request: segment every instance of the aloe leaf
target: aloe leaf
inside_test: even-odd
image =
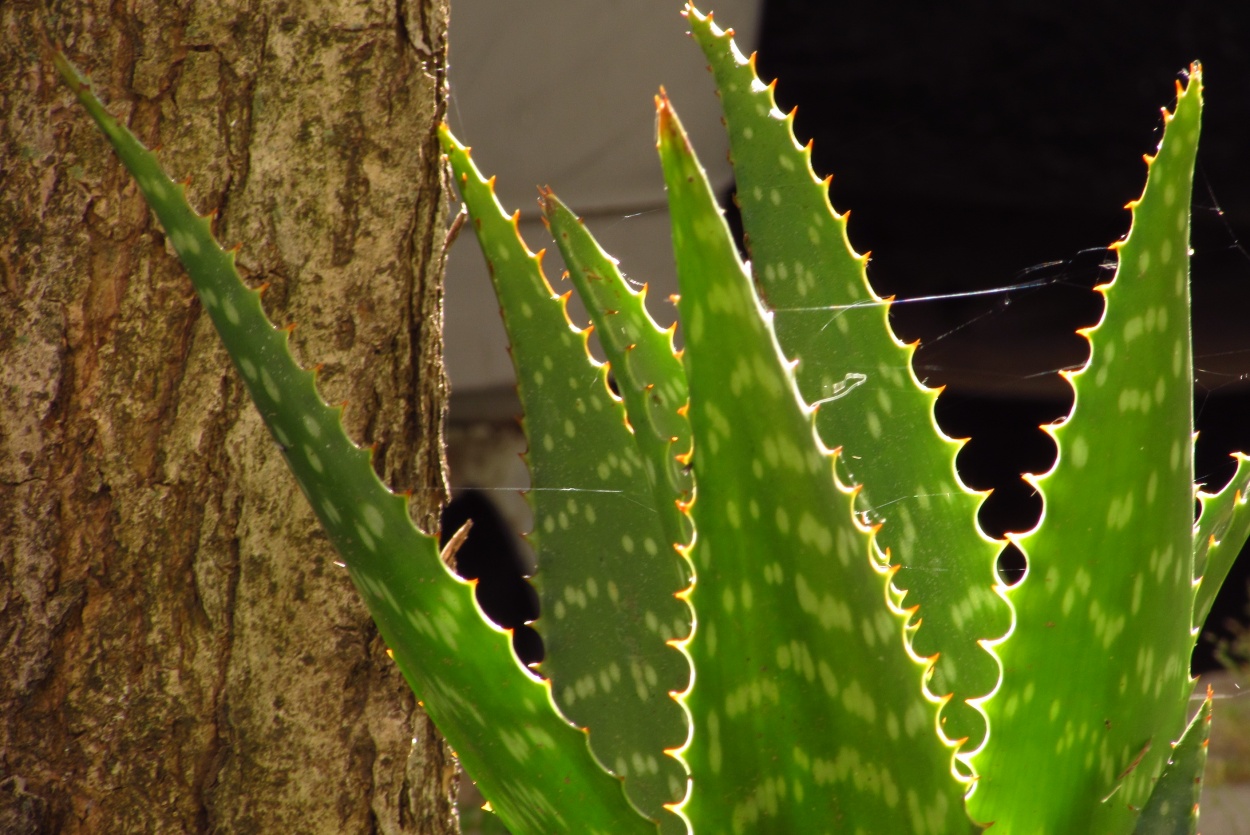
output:
[[[1207,695],[1197,713],[1178,742],[1173,745],[1168,760],[1140,817],[1133,835],[1193,835],[1196,831],[1203,775],[1206,765],[1212,713],[1212,695],[1209,689]]]
[[[233,253],[223,250],[212,235],[209,220],[196,214],[187,201],[184,187],[171,181],[148,150],[106,111],[84,77],[60,54],[55,55],[56,67],[113,145],[165,229],[261,415],[365,601],[404,676],[505,823],[514,833],[655,832],[654,828],[629,805],[618,781],[600,769],[587,747],[586,732],[571,725],[553,708],[548,685],[532,676],[515,660],[507,634],[490,625],[476,608],[472,585],[450,573],[439,558],[437,539],[417,530],[409,517],[406,498],[390,492],[373,471],[370,452],[353,445],[342,427],[339,409],[327,406],[316,391],[315,373],[298,366],[289,352],[288,331],[275,328],[264,315],[258,291],[247,288],[236,273]],[[568,808],[578,808],[580,817],[576,824],[562,817]]]
[[[729,134],[737,191],[755,281],[766,306],[773,311],[776,335],[787,357],[798,360],[796,375],[803,399],[818,407],[816,424],[825,445],[842,449],[840,473],[860,488],[855,508],[870,521],[883,523],[876,540],[900,568],[892,582],[907,592],[905,604],[922,624],[912,637],[914,651],[921,656],[940,655],[927,688],[937,696],[953,695],[942,709],[942,731],[951,740],[966,740],[964,752],[977,750],[985,738],[986,722],[979,708],[967,701],[988,695],[999,681],[999,665],[980,642],[1004,636],[1010,625],[1010,608],[995,591],[997,556],[1003,545],[984,536],[976,525],[976,513],[985,494],[968,490],[956,477],[954,461],[960,445],[943,435],[932,417],[937,390],[925,388],[913,375],[911,360],[916,346],[899,343],[888,323],[889,301],[877,296],[866,279],[866,257],[855,253],[846,237],[847,217],[834,211],[829,201],[829,180],[818,180],[811,169],[811,148],[798,145],[793,134],[793,113],[786,117],[776,109],[771,87],[758,80],[752,59],[741,56],[730,36],[691,6],[686,10],[689,24],[715,75]]]
[[[1197,595],[1194,608],[1193,627],[1201,628],[1232,565],[1250,535],[1250,510],[1247,506],[1247,494],[1250,490],[1250,458],[1240,453],[1233,456],[1237,461],[1237,468],[1229,484],[1217,494],[1197,493],[1201,504],[1201,513],[1194,529],[1194,575],[1198,580]]]
[[[1114,246],[1119,262],[1113,281],[1098,288],[1107,298],[1103,320],[1085,331],[1092,352],[1086,367],[1066,375],[1075,388],[1075,405],[1067,420],[1051,429],[1060,451],[1052,471],[1032,481],[1045,500],[1042,522],[1020,542],[1029,564],[1025,578],[1007,593],[1018,618],[1013,634],[998,647],[1004,671],[1001,693],[986,703],[992,733],[976,764],[981,778],[968,802],[972,814],[1006,832],[1129,833],[1167,757],[1169,742],[1180,735],[1192,686],[1189,676],[1193,590],[1192,382],[1188,269],[1189,206],[1201,108],[1201,75],[1196,64],[1167,124],[1157,155],[1148,159],[1148,178],[1142,198],[1131,203],[1132,223],[1128,237]],[[1113,485],[1101,501],[1091,501],[1090,485]]]
[[[667,100],[659,99],[659,146],[668,193],[681,294],[696,490],[692,508],[696,537],[690,550],[697,578],[689,596],[697,614],[695,633],[687,645],[698,676],[685,698],[695,729],[684,755],[692,771],[692,794],[682,809],[696,832],[825,831],[836,821],[881,832],[950,833],[972,830],[961,803],[963,787],[950,772],[950,751],[934,732],[934,711],[920,691],[928,662],[908,655],[902,612],[889,585],[893,570],[882,562],[872,543],[872,530],[855,521],[852,491],[834,480],[834,455],[824,451],[734,246],[705,177]]]
[[[577,291],[590,314],[622,399],[655,494],[655,505],[672,544],[689,544],[689,520],[677,504],[689,502],[694,487],[690,472],[681,460],[690,450],[690,426],[683,412],[689,397],[684,370],[673,346],[674,327],[663,331],[653,321],[645,308],[646,286],[639,292],[629,287],[613,259],[603,251],[578,218],[550,191],[545,191],[541,202],[547,223],[565,261]]]
[[[568,717],[590,728],[592,748],[602,763],[626,780],[628,796],[650,817],[665,820],[665,830],[682,828],[682,822],[662,808],[684,796],[686,779],[682,764],[664,751],[681,745],[689,735],[684,714],[669,692],[686,689],[691,675],[684,655],[665,643],[690,633],[690,611],[675,595],[689,584],[685,565],[661,523],[642,456],[627,425],[623,407],[607,387],[606,370],[592,361],[586,346],[588,332],[575,329],[566,317],[565,298],[554,294],[541,271],[540,257],[530,252],[518,235],[515,217],[502,212],[491,183],[481,176],[469,155],[444,126],[439,133],[492,276],[510,340],[529,445],[527,456],[533,487],[528,495],[536,520],[530,540],[536,550],[542,617],[537,622],[548,655],[541,668],[551,678],[557,703]]]

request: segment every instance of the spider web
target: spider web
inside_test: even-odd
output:
[[[1055,443],[1038,427],[1065,418],[1073,404],[1072,389],[1058,372],[1080,368],[1088,359],[1088,342],[1075,331],[1099,321],[1103,299],[1091,289],[1112,279],[1116,261],[1106,242],[1090,241],[1087,247],[1062,252],[1007,273],[980,272],[957,286],[934,291],[923,276],[907,285],[884,259],[870,262],[868,275],[879,293],[894,293],[890,322],[901,339],[919,341],[912,368],[925,384],[945,387],[935,406],[937,422],[949,436],[969,439],[956,460],[961,477],[971,488],[993,491],[979,510],[978,524],[991,536],[1030,530],[1041,516],[1042,501],[1021,474],[1046,472],[1056,459]],[[1238,325],[1239,312],[1250,309],[1250,254],[1226,216],[1203,166],[1200,153],[1193,210],[1191,275],[1194,301],[1196,458],[1197,481],[1211,492],[1225,486],[1235,469],[1228,453],[1250,449],[1250,333]],[[515,555],[473,564],[466,576],[480,577],[496,601],[485,607],[501,624],[516,629],[518,651],[526,662],[541,660],[541,639],[524,625],[538,615],[537,599],[522,578],[536,568],[522,541],[495,533],[492,548],[515,551]],[[1231,638],[1229,620],[1245,617],[1247,584],[1235,568],[1208,622],[1208,629],[1195,654],[1195,669],[1215,669],[1217,643]],[[521,531],[529,529],[528,510],[517,494],[530,488],[524,467],[513,457],[511,466],[490,479],[459,483],[512,509],[507,514]],[[586,218],[596,232],[623,226],[663,209],[643,206],[637,210]],[[1000,559],[1000,575],[1009,583],[1017,581],[1024,569],[1023,556],[1009,544]],[[661,325],[675,315],[669,304],[652,296],[650,308]],[[558,258],[549,253],[546,266],[558,293],[566,289],[558,280]],[[833,396],[839,397],[863,381],[850,374]],[[829,323],[853,310],[809,309],[829,316]],[[588,319],[573,299],[570,314],[579,325]],[[546,489],[572,493],[589,491],[588,487],[570,485]],[[515,433],[510,441],[513,452],[523,452],[525,442]],[[592,352],[603,358],[592,336]]]

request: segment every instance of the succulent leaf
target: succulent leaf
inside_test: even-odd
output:
[[[905,613],[893,605],[892,570],[873,547],[872,532],[853,515],[853,491],[834,480],[834,454],[824,450],[744,269],[704,174],[667,99],[658,99],[660,153],[668,192],[681,295],[679,309],[684,329],[696,491],[692,508],[696,537],[690,550],[697,578],[689,597],[696,612],[696,630],[687,646],[698,676],[685,699],[695,730],[684,754],[692,773],[692,794],[683,809],[696,832],[821,831],[834,821],[871,822],[879,832],[951,833],[973,829],[960,803],[964,787],[951,775],[950,752],[934,732],[934,706],[924,699],[920,684],[929,663],[905,652]]]
[[[1032,480],[1045,501],[1042,522],[1019,543],[1029,562],[1026,577],[1007,593],[1017,615],[1014,631],[997,649],[1004,667],[1001,692],[985,704],[992,732],[976,763],[981,778],[968,802],[972,814],[1006,832],[1129,833],[1167,758],[1169,743],[1182,733],[1192,684],[1189,675],[1193,591],[1192,384],[1188,266],[1189,205],[1201,107],[1201,73],[1195,64],[1166,125],[1157,156],[1147,157],[1148,179],[1142,198],[1131,203],[1132,223],[1128,237],[1114,246],[1119,262],[1113,281],[1097,288],[1107,299],[1102,321],[1086,330],[1092,353],[1084,369],[1066,374],[1076,392],[1071,416],[1051,429],[1060,451],[1052,471]],[[1108,485],[1103,502],[1091,501],[1090,484]]]
[[[1186,729],[1180,740],[1173,745],[1167,762],[1133,831],[1135,835],[1194,835],[1197,825],[1203,773],[1206,765],[1211,724],[1212,694],[1209,690],[1199,710]]]
[[[579,220],[551,191],[545,191],[541,201],[547,224],[563,256],[578,294],[588,309],[622,399],[655,494],[655,505],[673,545],[690,543],[689,518],[677,506],[690,500],[694,486],[689,469],[680,461],[690,450],[690,427],[683,411],[689,398],[684,369],[673,347],[673,329],[660,330],[645,308],[646,288],[638,292],[629,287],[613,259],[604,252]]]
[[[686,18],[715,75],[728,129],[740,207],[756,286],[766,306],[773,312],[777,338],[787,356],[798,361],[796,376],[804,401],[818,407],[816,425],[825,445],[842,449],[840,475],[860,488],[854,506],[871,523],[883,522],[876,541],[900,567],[892,582],[907,592],[906,607],[919,606],[920,627],[912,635],[913,650],[920,656],[939,656],[927,689],[939,697],[952,696],[942,707],[942,731],[951,740],[965,740],[964,753],[975,751],[985,739],[986,719],[972,700],[993,692],[999,678],[999,664],[980,642],[1002,637],[1010,626],[1010,608],[996,592],[995,563],[1002,544],[986,538],[975,524],[983,494],[968,490],[956,476],[954,461],[960,445],[943,435],[932,417],[937,392],[916,380],[910,362],[916,346],[899,343],[888,323],[889,300],[877,296],[866,279],[867,257],[855,253],[846,237],[847,215],[835,213],[829,201],[829,180],[818,180],[811,169],[811,148],[798,145],[793,134],[793,118],[777,111],[770,85],[763,84],[755,73],[754,59],[741,56],[731,36],[689,5]]]
[[[590,753],[584,731],[569,724],[553,707],[548,684],[535,678],[515,660],[507,634],[490,624],[476,607],[472,584],[459,579],[440,561],[436,539],[417,530],[409,517],[406,498],[390,492],[373,471],[370,452],[353,445],[341,425],[340,409],[327,406],[316,391],[315,372],[301,368],[289,354],[288,331],[275,328],[262,311],[260,292],[247,287],[235,272],[233,252],[223,250],[211,234],[209,219],[197,215],[187,201],[184,187],[170,180],[151,152],[109,114],[78,70],[57,53],[57,68],[113,145],[167,233],[261,415],[358,588],[407,681],[513,833],[655,833],[655,828],[629,805],[618,781],[603,771]],[[577,821],[566,817],[569,808],[579,809]]]
[[[493,279],[510,339],[523,407],[545,642],[544,681],[516,662],[509,638],[478,610],[473,587],[445,567],[434,539],[412,525],[406,497],[390,493],[317,390],[315,371],[302,369],[226,252],[150,152],[105,110],[82,75],[58,53],[56,66],[110,140],[166,231],[256,405],[412,687],[496,812],[489,825],[518,834],[871,831],[941,834],[964,832],[1193,835],[1211,716],[1211,692],[1188,724],[1192,642],[1250,529],[1250,456],[1238,454],[1234,479],[1215,495],[1194,490],[1188,273],[1189,203],[1202,103],[1201,68],[1193,64],[1171,114],[1123,240],[1100,323],[1085,330],[1091,359],[1067,377],[1076,392],[1071,415],[1049,428],[1061,452],[1050,472],[1030,478],[1046,505],[1036,530],[1013,538],[1029,561],[1025,578],[1008,590],[996,581],[997,544],[975,525],[982,494],[966,489],[953,468],[958,445],[935,425],[934,400],[887,321],[890,300],[877,296],[821,181],[766,86],[726,32],[688,4],[685,13],[721,90],[751,263],[744,265],[674,110],[661,90],[657,128],[681,291],[682,353],[582,224],[547,188],[539,202],[609,361],[596,363],[542,269],[471,157],[444,125],[439,135]]]
[[[1237,468],[1229,484],[1217,494],[1197,493],[1201,504],[1201,513],[1194,529],[1194,576],[1198,585],[1193,617],[1193,628],[1201,628],[1234,561],[1250,535],[1250,511],[1247,507],[1247,496],[1250,491],[1250,458],[1239,453],[1234,455],[1237,462]]]
[[[483,179],[467,152],[444,126],[439,132],[495,285],[516,364],[533,489],[528,494],[535,520],[530,540],[536,551],[542,616],[537,622],[548,655],[541,668],[551,678],[554,696],[565,714],[591,730],[591,746],[601,762],[626,780],[627,794],[648,816],[665,820],[664,830],[684,831],[684,823],[662,807],[684,797],[687,779],[681,763],[664,751],[681,745],[689,735],[685,715],[669,693],[686,689],[691,675],[686,657],[665,642],[690,634],[690,608],[674,596],[689,584],[687,567],[661,521],[642,454],[627,424],[622,403],[608,389],[605,369],[593,361],[586,348],[587,331],[579,331],[568,321],[564,298],[553,293],[540,268],[541,257],[530,252],[518,235],[515,217],[502,212],[490,181]]]

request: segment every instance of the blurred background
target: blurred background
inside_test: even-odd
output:
[[[1194,197],[1192,263],[1199,479],[1216,490],[1233,474],[1228,453],[1250,447],[1250,5],[1221,2],[876,3],[854,4],[823,0],[724,0],[711,6],[720,25],[734,27],[742,51],[758,50],[761,77],[780,79],[775,95],[783,112],[797,106],[798,140],[813,139],[816,172],[835,175],[831,197],[838,211],[852,210],[849,234],[857,250],[873,252],[868,274],[879,294],[921,300],[894,306],[891,319],[900,338],[921,341],[915,372],[931,385],[945,385],[936,413],[947,435],[971,438],[956,462],[969,486],[995,491],[982,507],[980,525],[992,535],[1032,528],[1042,505],[1018,474],[1049,469],[1056,448],[1037,427],[1069,412],[1072,392],[1056,372],[1083,364],[1089,351],[1074,329],[1097,322],[1102,302],[1089,288],[1105,278],[1105,247],[1128,231],[1124,204],[1140,195],[1146,174],[1141,155],[1154,152],[1178,75],[1195,59],[1203,61],[1206,106]],[[733,182],[717,99],[700,51],[688,39],[678,0],[533,0],[501,14],[498,3],[462,0],[452,6],[450,123],[486,174],[497,174],[500,202],[522,213],[522,233],[532,249],[547,247],[546,275],[559,293],[563,268],[538,218],[535,186],[549,185],[580,215],[633,281],[649,283],[652,314],[663,325],[675,318],[666,297],[675,290],[665,199],[654,149],[652,96],[665,85],[731,215]],[[511,362],[490,283],[471,233],[452,246],[447,277],[447,362],[453,388],[449,433],[451,474],[457,497],[444,522],[448,532],[469,516],[477,524],[460,561],[510,627],[538,616],[536,599],[520,578],[534,567],[515,531],[528,529],[528,514],[517,490],[527,483]],[[1199,642],[1193,668],[1214,680],[1220,694],[1202,825],[1204,833],[1250,833],[1250,696],[1245,696],[1248,558],[1231,575]],[[517,651],[529,661],[541,657],[541,640],[519,629]],[[1000,566],[1008,577],[1019,567],[1008,556]]]

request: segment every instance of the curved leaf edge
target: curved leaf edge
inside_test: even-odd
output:
[[[1165,765],[1137,822],[1133,835],[1195,835],[1199,818],[1199,807],[1208,752],[1214,695],[1209,685],[1205,698],[1179,740],[1173,743]]]
[[[1236,559],[1250,535],[1250,458],[1241,452],[1231,454],[1236,462],[1236,471],[1228,484],[1216,493],[1195,491],[1201,507],[1201,514],[1194,527],[1194,578],[1196,595],[1192,625],[1194,629],[1200,629],[1205,622],[1216,598]]]
[[[1107,299],[1099,322],[1076,332],[1090,343],[1090,358],[1079,368],[1060,372],[1074,392],[1074,405],[1066,417],[1040,428],[1054,439],[1059,453],[1049,471],[1023,477],[1044,498],[1044,511],[1034,529],[1009,536],[1029,561],[1025,577],[1005,593],[1020,621],[1031,628],[1015,637],[1005,652],[1004,687],[1011,686],[1014,696],[990,706],[991,723],[999,725],[982,753],[982,779],[969,798],[970,809],[1009,828],[1071,826],[1078,820],[1092,832],[1128,832],[1148,794],[1150,780],[1158,775],[1166,755],[1158,740],[1180,733],[1192,684],[1187,674],[1189,652],[1170,654],[1160,665],[1153,701],[1116,700],[1104,721],[1078,714],[1075,727],[1071,707],[1061,713],[1067,724],[1047,734],[1072,681],[1095,693],[1113,692],[1115,675],[1129,676],[1129,670],[1114,665],[1088,679],[1089,667],[1061,681],[1050,669],[1044,676],[1030,670],[1059,659],[1043,652],[1043,644],[1054,645],[1087,617],[1084,605],[1072,618],[1066,617],[1075,591],[1083,598],[1091,587],[1106,596],[1123,593],[1137,577],[1157,575],[1152,554],[1150,570],[1109,574],[1096,559],[1074,571],[1066,560],[1072,546],[1059,543],[1055,513],[1088,506],[1088,491],[1081,493],[1081,467],[1093,456],[1084,434],[1106,425],[1090,418],[1098,407],[1109,365],[1114,361],[1127,365],[1126,352],[1116,353],[1113,341],[1151,332],[1154,325],[1124,319],[1134,287],[1162,286],[1166,256],[1154,260],[1153,282],[1133,282],[1151,263],[1143,238],[1164,210],[1180,225],[1167,227],[1188,235],[1188,191],[1182,195],[1174,180],[1164,187],[1161,178],[1192,170],[1192,148],[1198,128],[1189,129],[1201,112],[1201,68],[1196,64],[1190,66],[1187,85],[1176,82],[1177,104],[1172,112],[1163,109],[1164,134],[1156,154],[1144,156],[1148,174],[1141,195],[1127,204],[1131,214],[1128,233],[1110,247],[1117,255],[1116,275],[1093,289]],[[1021,792],[1039,787],[1033,776],[1019,772],[1027,756],[1043,749],[1067,756],[1068,769],[1057,764],[1048,776],[1085,774],[1087,779],[1074,789],[1082,795],[1076,805],[1067,807],[1045,801],[1046,791],[1021,804]],[[1125,632],[1127,610],[1116,616],[1093,600],[1087,637],[1130,656],[1136,646],[1136,665],[1140,669],[1144,652],[1153,663],[1156,646],[1113,644],[1117,639],[1140,640],[1141,629]],[[1133,503],[1116,493],[1107,506],[1103,548],[1127,529]],[[1189,381],[1189,321],[1185,316],[1183,344],[1176,344],[1172,373]],[[1189,435],[1174,438],[1171,468],[1192,474]],[[1188,312],[1188,271],[1169,268],[1167,290],[1186,294],[1182,300]],[[1040,714],[1038,727],[1030,719],[1038,710],[1018,710],[1032,701],[1051,706],[1050,726]],[[1097,758],[1077,742],[1096,726]],[[1191,406],[1189,389],[1181,385],[1184,394],[1165,402]],[[1174,170],[1173,154],[1188,154],[1189,166]],[[1176,599],[1168,617],[1191,604],[1191,599]],[[1172,712],[1157,725],[1148,723],[1150,713]],[[1191,550],[1188,543],[1173,565],[1178,571]],[[1154,489],[1143,482],[1129,485],[1130,492],[1140,486],[1151,496]],[[1086,700],[1073,696],[1068,700],[1087,712]],[[1065,518],[1068,525],[1083,527],[1087,520]],[[1170,424],[1156,424],[1156,433],[1173,430]],[[1173,543],[1161,542],[1158,551],[1173,551]],[[1132,736],[1144,723],[1150,727],[1142,736]],[[1159,694],[1164,682],[1176,687]],[[1180,486],[1192,497],[1192,484]],[[1183,637],[1172,632],[1173,644]],[[1014,704],[1023,690],[1023,703]],[[1127,409],[1121,395],[1120,411]],[[1173,538],[1182,528],[1172,527]],[[1165,317],[1157,325],[1163,331]]]
[[[673,545],[688,544],[692,529],[679,506],[690,500],[693,483],[687,468],[691,443],[689,423],[682,411],[688,403],[688,388],[679,353],[673,344],[678,323],[662,329],[651,316],[646,303],[648,284],[636,291],[627,284],[614,259],[599,244],[584,223],[549,189],[541,189],[540,204],[546,225],[561,252],[578,295],[589,312],[607,359],[605,364],[619,390],[629,424],[644,459],[658,509]]]
[[[712,536],[739,527],[727,505],[723,525],[715,511],[699,525],[699,511],[711,501],[718,508],[709,484],[730,485],[735,479],[699,483],[698,474],[729,455],[717,451],[744,430],[715,416],[727,411],[725,403],[715,404],[712,392],[741,397],[732,380],[742,372],[730,369],[728,359],[736,352],[712,335],[733,333],[736,346],[754,345],[740,356],[755,370],[757,358],[769,371],[756,370],[760,386],[752,392],[776,407],[778,398],[786,404],[778,410],[765,410],[777,420],[777,432],[798,430],[806,441],[800,446],[791,445],[787,463],[825,497],[846,505],[822,504],[820,512],[804,514],[799,533],[789,539],[811,544],[811,557],[834,552],[815,543],[825,508],[845,518],[858,546],[826,564],[860,565],[847,569],[863,578],[865,588],[885,605],[878,628],[897,635],[902,653],[884,662],[908,681],[901,691],[919,716],[906,741],[890,730],[881,735],[909,751],[908,763],[920,769],[902,780],[908,799],[905,809],[891,793],[889,779],[881,778],[880,792],[838,794],[831,786],[821,787],[829,760],[813,750],[808,761],[805,745],[773,755],[781,762],[794,755],[794,772],[783,769],[798,786],[802,779],[814,780],[809,790],[792,789],[796,798],[821,796],[833,803],[854,798],[870,806],[880,800],[877,811],[894,816],[894,825],[910,825],[913,831],[971,831],[979,826],[968,819],[961,800],[970,778],[953,768],[953,744],[941,734],[936,711],[944,699],[930,696],[922,685],[936,658],[915,653],[910,638],[916,626],[914,608],[902,606],[902,594],[891,581],[900,568],[890,564],[875,539],[881,525],[870,524],[854,511],[854,499],[861,488],[841,480],[836,464],[839,450],[826,447],[815,427],[816,410],[804,401],[798,390],[792,364],[785,358],[772,327],[771,314],[764,307],[737,252],[703,170],[663,90],[656,99],[658,143],[668,190],[681,293],[679,308],[687,336],[685,359],[692,392],[691,414],[696,475],[695,497],[688,510],[695,515],[695,540],[687,551],[698,560],[707,560]],[[727,745],[722,761],[719,716],[723,708],[728,723],[733,711],[723,703],[733,673],[727,673],[725,688],[708,688],[697,679],[689,692],[682,695],[694,713],[717,727],[699,727],[681,753],[694,773],[691,797],[678,811],[690,816],[696,827],[709,824],[719,829],[760,826],[763,816],[781,814],[775,801],[786,794],[786,788],[769,787],[767,775],[726,775],[735,761]],[[690,597],[704,599],[709,607],[690,638],[682,644],[700,661],[727,660],[717,649],[712,627],[718,618],[723,628],[736,606],[736,580],[712,574],[697,578]],[[840,686],[824,663],[832,657],[823,657],[818,677],[814,665],[777,663],[777,670],[789,670],[789,688],[797,686],[796,676],[805,678],[816,687],[801,686],[819,701],[821,695],[836,695]],[[802,570],[789,563],[783,572],[794,573],[798,599],[795,611],[802,610],[817,620],[819,590],[806,603]],[[757,532],[793,533],[788,514],[775,515],[761,508]],[[852,715],[854,698],[844,695],[827,703],[830,716]],[[768,606],[763,590],[749,595],[742,590],[743,608]],[[789,821],[793,826],[820,803],[814,800],[792,812]],[[844,763],[857,758],[839,737],[839,752],[830,756]],[[741,529],[756,528],[754,510],[741,514]],[[881,694],[879,689],[870,713],[888,727],[891,721],[877,712]],[[876,729],[873,721],[856,716],[850,726]],[[776,745],[767,730],[759,729],[760,745]],[[711,558],[713,564],[725,561],[732,546]],[[777,578],[783,598],[791,596],[790,585]],[[822,623],[814,629],[836,629],[836,614],[828,624]],[[790,738],[788,731],[777,737],[785,748]],[[700,668],[699,672],[715,679],[716,670]],[[764,478],[764,467],[753,470],[754,478]],[[695,401],[696,385],[701,380],[701,400]],[[747,782],[731,788],[725,783],[743,779]],[[738,748],[749,737],[736,736]],[[762,575],[768,577],[769,566],[760,566]],[[910,707],[896,715],[912,716]],[[781,701],[791,709],[799,702]],[[847,692],[858,692],[858,682]],[[722,542],[738,539],[729,534]],[[876,639],[863,638],[868,646]],[[797,516],[801,507],[790,508]]]
[[[160,221],[244,381],[257,408],[352,577],[407,681],[509,829],[518,835],[558,832],[655,833],[655,825],[628,802],[621,779],[610,774],[590,751],[588,732],[568,722],[554,702],[549,682],[536,678],[513,654],[509,632],[490,623],[476,602],[473,583],[455,576],[439,557],[436,538],[418,530],[408,514],[408,496],[393,494],[372,469],[372,452],[354,445],[341,425],[341,409],[327,405],[316,391],[316,372],[300,368],[289,351],[289,329],[277,329],[263,313],[259,291],[247,287],[234,268],[234,251],[224,250],[212,235],[210,218],[196,213],[187,202],[185,185],[170,180],[149,150],[107,111],[86,77],[58,49],[51,57],[60,75],[114,147]],[[326,462],[342,465],[334,474],[347,497],[327,488]],[[475,651],[455,653],[460,638],[471,638]],[[477,707],[463,700],[464,691],[483,696]],[[493,700],[491,723],[477,708]],[[574,823],[565,819],[569,809],[576,807],[582,817]],[[527,783],[514,778],[517,773],[528,774]]]
[[[653,779],[676,773],[663,764],[644,779],[633,779],[629,752],[621,748],[619,738],[607,745],[595,741],[597,727],[601,733],[630,709],[629,701],[611,716],[576,706],[586,700],[572,689],[573,661],[589,644],[584,634],[569,632],[578,605],[560,595],[560,588],[550,588],[557,568],[564,579],[577,574],[580,553],[546,547],[554,535],[584,530],[586,540],[593,543],[610,520],[589,518],[585,512],[561,514],[560,527],[544,527],[541,521],[555,522],[556,514],[543,510],[552,489],[564,490],[569,482],[542,485],[543,473],[559,459],[562,467],[581,457],[551,439],[557,433],[566,444],[586,436],[586,425],[597,425],[594,447],[636,460],[627,476],[623,461],[598,472],[601,487],[641,486],[622,510],[644,515],[629,532],[641,541],[656,508],[649,503],[654,495],[636,458],[645,458],[627,413],[629,403],[609,387],[610,362],[598,362],[588,347],[593,327],[579,328],[569,315],[568,302],[573,292],[556,293],[542,268],[545,250],[532,251],[519,230],[520,211],[509,212],[499,201],[494,178],[483,175],[471,152],[445,124],[439,127],[439,140],[466,205],[494,286],[510,341],[518,391],[525,413],[520,422],[529,446],[522,456],[535,486],[523,493],[534,514],[534,528],[525,536],[538,556],[538,571],[532,579],[543,600],[544,613],[534,624],[547,642],[548,658],[538,669],[552,678],[557,704],[591,730],[592,749],[608,771],[625,778],[627,792],[636,792],[638,801],[653,797]],[[666,833],[680,820],[665,814],[688,789],[689,771],[673,753],[690,735],[689,715],[673,695],[687,687],[691,677],[689,660],[665,633],[655,637],[644,628],[643,612],[651,612],[644,584],[647,574],[638,571],[638,583],[631,589],[619,573],[602,606],[615,610],[621,630],[649,647],[628,657],[608,652],[594,676],[599,678],[618,661],[632,674],[636,666],[649,667],[648,676],[659,670],[661,690],[672,712],[656,719],[655,728],[682,718],[682,736],[643,754],[662,757],[679,768],[684,782],[656,807]],[[667,604],[680,612],[681,628],[673,627],[673,636],[688,635],[694,614],[679,592],[690,584],[690,563],[679,550],[661,548],[629,554],[615,549],[615,542],[602,541],[603,553],[634,566],[673,564],[674,581]],[[573,411],[560,410],[565,428],[562,434],[550,426],[550,405],[569,394],[563,380],[596,386],[588,409],[579,394]],[[605,572],[576,579],[579,592],[584,581],[602,588],[613,567],[605,564]],[[538,343],[537,328],[550,338],[544,351],[531,350]],[[568,650],[558,671],[555,661],[557,649]],[[636,601],[632,608],[616,607],[618,599]],[[564,642],[559,648],[551,642],[558,629]],[[586,471],[574,480],[595,479],[594,471]],[[657,649],[673,656],[657,659],[652,653]],[[656,527],[654,542],[662,542],[662,528]],[[681,666],[680,684],[672,679]],[[602,614],[593,606],[585,613]]]
[[[894,299],[878,295],[868,279],[866,270],[869,254],[856,252],[846,236],[850,212],[839,213],[830,200],[831,177],[819,178],[812,165],[812,143],[800,144],[794,132],[795,109],[786,115],[777,107],[774,93],[777,82],[763,83],[756,70],[756,55],[744,56],[733,39],[734,31],[717,26],[712,13],[703,14],[690,2],[683,12],[691,26],[691,34],[712,61],[711,45],[715,43],[739,67],[748,68],[752,82],[752,91],[765,97],[769,119],[782,123],[788,135],[790,148],[798,156],[784,167],[791,172],[797,164],[822,195],[824,211],[837,230],[841,245],[854,261],[863,298],[850,304],[880,308],[881,325],[890,343],[899,350],[899,366],[906,369],[906,380],[925,399],[924,420],[932,431],[933,437],[945,450],[943,478],[968,501],[968,529],[976,545],[983,546],[984,574],[987,592],[999,601],[1001,611],[993,627],[980,631],[975,643],[987,656],[996,669],[992,686],[965,690],[962,702],[980,718],[982,735],[969,745],[970,729],[954,738],[947,732],[943,714],[938,717],[939,738],[952,745],[952,765],[962,777],[976,779],[975,759],[989,738],[989,722],[984,705],[1001,690],[1003,662],[995,649],[1009,638],[1016,628],[1016,613],[997,574],[998,559],[1008,540],[989,537],[981,528],[976,516],[989,491],[976,490],[965,484],[956,467],[956,458],[968,439],[949,437],[937,422],[934,407],[944,387],[931,387],[918,376],[912,361],[920,341],[905,342],[897,337],[888,318]],[[942,654],[939,639],[926,640],[924,627],[908,630],[909,650],[923,657]],[[935,691],[929,686],[933,677],[926,677],[923,686],[925,697],[939,706],[939,714],[954,704],[953,693]],[[903,600],[909,593],[906,568],[891,581],[892,591]],[[914,592],[907,608],[915,626],[925,619],[926,607],[915,605],[918,596]],[[849,484],[873,486],[869,478],[848,472],[841,474]],[[902,557],[886,548],[887,561]],[[884,519],[887,529],[896,521]],[[737,159],[732,159],[736,171],[740,165]],[[758,287],[761,280],[757,275],[754,280]]]

